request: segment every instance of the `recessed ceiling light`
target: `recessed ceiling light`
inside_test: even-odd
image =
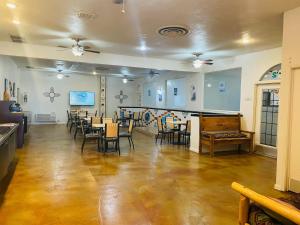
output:
[[[97,72],[95,71],[93,71],[93,75],[97,75]]]
[[[128,79],[127,78],[123,78],[122,80],[125,85],[128,81]]]
[[[16,4],[11,2],[10,2],[6,4],[7,7],[11,9],[15,9],[16,8]]]
[[[20,23],[20,21],[15,19],[16,20],[11,21],[13,22],[13,24],[19,25]]]
[[[243,32],[242,37],[239,41],[240,44],[247,45],[253,43],[255,40],[251,37],[249,33],[244,33]]]

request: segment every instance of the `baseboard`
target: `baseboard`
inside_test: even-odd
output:
[[[279,184],[275,184],[274,187],[274,189],[281,191],[285,191],[287,190],[283,187],[281,187],[283,186]]]

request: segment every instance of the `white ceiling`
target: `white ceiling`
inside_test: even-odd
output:
[[[92,64],[76,62],[65,61],[59,60],[43,59],[20,57],[12,56],[14,57],[10,57],[21,70],[27,70],[43,72],[50,72],[57,73],[60,69],[63,74],[72,76],[77,74],[84,75],[106,75],[120,77],[136,78],[148,76],[168,75],[170,74],[174,75],[193,74],[192,72],[183,72],[168,70],[155,70],[144,68],[129,67],[106,65],[96,64]],[[150,71],[154,71],[156,73],[151,75]]]
[[[51,46],[72,46],[73,42],[70,37],[81,37],[86,39],[83,43],[103,52],[136,56],[145,56],[172,59],[186,60],[191,58],[191,52],[204,52],[203,58],[213,58],[226,57],[281,46],[283,12],[290,9],[300,6],[300,0],[173,0],[126,0],[126,14],[121,13],[121,6],[113,4],[113,0],[53,0],[49,1],[41,0],[13,0],[18,7],[13,10],[6,7],[8,0],[0,2],[0,41],[10,41],[10,34],[22,36],[27,43]],[[184,37],[163,37],[156,32],[160,27],[168,25],[181,25],[190,28],[190,34]],[[79,11],[95,14],[95,19],[81,19],[75,14]],[[252,41],[249,45],[242,45],[239,41],[244,33],[249,34]],[[150,50],[142,52],[138,49],[144,43]],[[16,25],[12,23],[12,19],[18,19],[22,24]]]

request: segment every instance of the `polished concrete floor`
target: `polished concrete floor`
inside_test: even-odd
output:
[[[277,197],[283,194],[274,190],[276,160],[255,155],[241,154],[218,155],[214,158],[204,155],[199,155],[186,150],[183,146],[163,145],[156,145],[151,137],[135,132],[134,139],[136,147],[135,151],[130,151],[127,139],[121,140],[121,157],[114,153],[106,155],[96,152],[95,143],[86,144],[86,150],[82,156],[80,152],[81,138],[74,141],[64,125],[46,125],[44,126],[32,126],[24,148],[18,150],[18,162],[15,173],[5,195],[5,199],[0,209],[0,225],[92,225],[97,224],[120,225],[147,225],[151,224],[174,225],[230,225],[237,224],[238,203],[239,195],[230,189],[230,184],[235,180],[263,194]]]

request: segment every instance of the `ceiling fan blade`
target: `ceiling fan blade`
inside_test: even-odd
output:
[[[214,60],[211,59],[208,59],[206,60],[203,61],[211,62]]]
[[[93,53],[100,54],[100,51],[92,50],[86,49],[83,51]]]
[[[211,62],[204,62],[204,64],[209,65],[213,65],[213,63]]]

